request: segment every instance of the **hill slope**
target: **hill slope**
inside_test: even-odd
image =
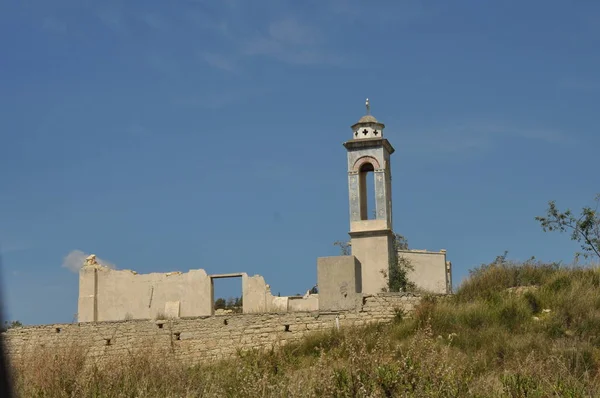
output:
[[[407,396],[431,397],[500,396],[524,397],[569,396],[600,396],[600,269],[562,268],[554,264],[524,263],[519,265],[502,260],[475,270],[454,296],[441,299],[431,298],[423,300],[412,319],[403,319],[400,313],[392,324],[342,330],[311,336],[299,344],[289,345],[278,351],[265,353],[253,352],[240,353],[236,359],[188,368],[164,356],[158,358],[150,352],[134,353],[107,368],[83,368],[84,353],[76,347],[62,352],[41,352],[16,364],[14,373],[16,386],[21,396],[70,397],[99,397],[302,396],[361,396],[378,397]]]

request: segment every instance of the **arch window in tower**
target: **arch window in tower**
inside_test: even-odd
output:
[[[360,220],[365,220],[376,219],[375,187],[375,175],[374,171],[375,169],[372,163],[368,162],[365,162],[360,166],[359,173]]]

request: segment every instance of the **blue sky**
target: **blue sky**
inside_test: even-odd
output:
[[[510,258],[571,261],[578,247],[564,235],[543,233],[533,217],[544,213],[548,199],[576,210],[590,203],[597,192],[598,107],[600,98],[600,3],[551,1],[268,1],[134,1],[30,0],[2,2],[0,6],[0,184],[0,241],[3,253],[3,289],[8,318],[30,323],[71,322],[77,310],[78,275],[62,265],[65,257],[75,250],[95,254],[118,267],[145,273],[204,268],[210,273],[240,272],[263,275],[276,294],[303,293],[316,283],[316,257],[339,254],[332,242],[345,239],[349,228],[345,141],[351,138],[350,126],[365,113],[364,99],[370,97],[373,115],[386,124],[386,136],[397,150],[392,157],[394,226],[415,249],[448,250],[456,284],[473,268],[508,250]],[[217,293],[234,296],[241,287],[227,283]]]

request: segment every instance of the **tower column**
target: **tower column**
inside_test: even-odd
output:
[[[359,190],[359,173],[351,171],[348,176],[349,189],[350,201],[350,218],[351,222],[360,220],[361,210],[361,203],[360,199],[361,197],[361,193]]]

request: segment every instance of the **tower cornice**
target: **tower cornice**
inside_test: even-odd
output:
[[[363,116],[360,120],[352,125],[351,128],[354,129],[357,127],[375,127],[381,130],[385,129],[385,124],[379,122],[373,117],[369,115],[365,116]]]
[[[343,144],[346,149],[349,150],[363,149],[383,146],[387,150],[389,154],[392,154],[395,150],[388,140],[384,138],[364,138],[366,139],[355,140],[351,140],[347,141]]]

